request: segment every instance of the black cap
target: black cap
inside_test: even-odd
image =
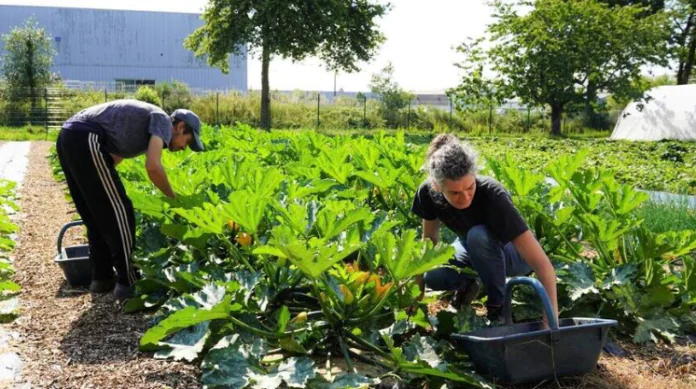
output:
[[[191,150],[198,152],[205,150],[200,138],[201,127],[201,123],[199,118],[196,114],[189,110],[185,109],[176,109],[171,115],[172,118],[178,119],[184,122],[192,129],[194,141],[190,146]]]

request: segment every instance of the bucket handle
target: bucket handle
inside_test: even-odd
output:
[[[85,223],[81,220],[77,220],[77,221],[70,222],[65,224],[61,229],[58,235],[57,242],[57,246],[58,254],[60,254],[62,250],[62,243],[64,235],[68,229],[69,229],[75,226],[83,225]]]
[[[558,331],[558,322],[553,310],[548,294],[542,284],[536,279],[528,277],[517,277],[507,281],[505,289],[505,301],[504,312],[506,325],[510,325],[513,324],[512,311],[511,307],[512,299],[512,293],[514,285],[529,285],[534,288],[542,303],[543,308],[549,322],[550,329],[553,331]]]

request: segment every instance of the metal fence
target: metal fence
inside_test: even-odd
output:
[[[493,132],[502,124],[518,131],[530,131],[535,124],[548,119],[548,115],[543,108],[527,106],[511,102],[495,107],[481,107],[473,112],[458,112],[446,95],[432,94],[418,94],[402,109],[390,111],[384,110],[378,97],[367,93],[288,91],[271,91],[272,120],[276,128],[387,128],[444,129],[469,131],[474,127],[480,132]],[[47,130],[59,128],[65,120],[80,110],[90,106],[122,98],[134,98],[138,90],[134,87],[113,82],[100,83],[65,81],[62,86],[16,92],[12,95],[0,94],[0,126],[23,127],[43,127]],[[197,112],[205,123],[220,125],[227,125],[239,122],[258,127],[261,95],[260,91],[215,91],[183,87],[181,92],[165,94],[161,87],[157,85],[151,102],[168,110],[179,108],[190,108]]]

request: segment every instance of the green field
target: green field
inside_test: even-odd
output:
[[[378,133],[370,138],[319,135],[312,131],[280,131],[268,134],[241,126],[216,132],[207,127],[204,139],[208,152],[165,154],[163,161],[177,198],[169,201],[153,190],[138,159],[125,161],[119,169],[138,214],[137,261],[145,277],[137,284],[141,296],[128,302],[127,310],[157,309],[156,324],[141,337],[140,348],[161,358],[201,360],[202,384],[214,386],[240,374],[243,380],[269,379],[281,369],[301,369],[315,385],[321,381],[316,371],[327,354],[343,356],[348,367],[360,361],[413,383],[443,379],[457,385],[482,383],[443,339],[441,334],[484,326],[486,321],[465,308],[458,314],[442,312],[432,321],[423,302],[413,316],[407,313],[419,291],[413,277],[448,261],[453,250],[446,243],[436,246],[418,240],[420,220],[408,211],[413,194],[425,175],[420,169],[429,136]],[[638,178],[601,167],[603,162],[626,171],[634,164],[664,164],[673,170],[693,159],[693,146],[674,143],[633,144],[595,140],[553,140],[541,138],[471,138],[486,157],[486,169],[506,186],[519,210],[556,266],[559,280],[559,303],[563,316],[600,316],[618,320],[617,334],[638,343],[672,338],[693,330],[696,301],[696,260],[691,255],[696,247],[696,231],[686,218],[679,227],[657,217],[667,212],[648,203],[648,195],[622,183]],[[530,304],[515,305],[518,319],[539,316]],[[282,365],[261,362],[271,348],[286,358]],[[245,367],[241,374],[223,362],[232,358]],[[544,181],[547,174],[559,184],[553,188]],[[371,381],[361,370],[359,380]]]

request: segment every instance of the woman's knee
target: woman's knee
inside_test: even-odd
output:
[[[468,231],[466,239],[467,239],[467,248],[469,252],[483,249],[484,250],[489,250],[495,246],[499,245],[493,237],[485,225],[475,225]]]

